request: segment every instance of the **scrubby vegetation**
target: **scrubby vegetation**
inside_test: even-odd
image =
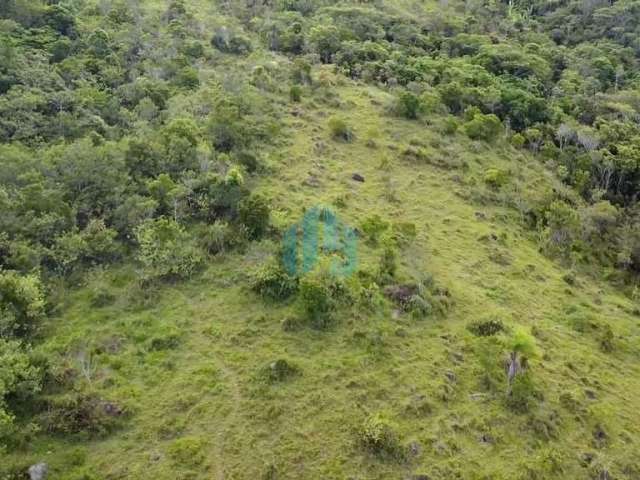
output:
[[[30,466],[45,465],[51,479],[291,478],[518,478],[635,479],[640,475],[637,458],[640,383],[637,379],[640,251],[640,4],[638,0],[541,2],[412,1],[340,2],[319,0],[272,2],[177,0],[0,0],[0,480],[27,479]]]

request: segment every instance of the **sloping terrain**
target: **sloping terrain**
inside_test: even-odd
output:
[[[474,136],[469,123],[494,114],[468,111],[452,122],[452,108],[425,105],[416,116],[398,113],[398,92],[388,83],[347,74],[330,62],[312,62],[307,71],[296,63],[298,54],[266,49],[263,32],[244,18],[249,5],[135,1],[145,52],[155,46],[167,55],[192,37],[204,44],[221,25],[243,32],[254,51],[226,51],[216,43],[191,62],[197,82],[188,73],[163,73],[171,90],[162,108],[142,100],[100,127],[78,127],[78,137],[31,137],[28,129],[14,131],[3,147],[2,201],[32,184],[18,171],[41,161],[41,175],[50,192],[68,177],[52,175],[73,145],[84,145],[76,157],[110,160],[127,172],[127,193],[158,201],[151,218],[119,229],[120,216],[102,204],[85,212],[82,194],[69,201],[78,220],[70,232],[88,231],[83,215],[104,217],[122,247],[114,258],[66,261],[59,243],[42,241],[42,262],[24,272],[41,271],[49,305],[28,341],[33,364],[42,368],[41,388],[25,403],[18,392],[6,392],[16,426],[0,455],[0,479],[26,478],[27,467],[45,461],[51,479],[561,479],[640,479],[640,373],[638,312],[632,267],[622,275],[610,261],[620,246],[603,233],[586,249],[577,239],[564,256],[547,249],[553,225],[549,198],[586,210],[598,200],[582,192],[536,144],[535,131],[526,138],[499,121],[492,138]],[[344,278],[323,278],[322,261],[341,258],[324,249],[317,270],[289,275],[271,270],[281,264],[283,234],[316,207],[357,230],[356,272]],[[155,262],[140,254],[149,240],[141,226],[162,219],[184,226],[189,235],[172,237],[178,250],[203,249],[197,268],[160,275],[164,263],[181,257],[175,251]],[[269,205],[269,223],[259,235],[250,235],[252,210],[219,200],[209,217],[196,208],[201,180],[214,171],[241,201],[263,197]],[[435,5],[396,2],[369,8],[420,18],[433,12]],[[189,34],[170,36],[178,26],[166,20],[167,10],[184,3],[189,11]],[[68,2],[82,14],[78,30],[94,31],[108,15]],[[156,157],[132,154],[137,140],[149,141],[138,150],[157,152],[167,166],[148,174],[144,167]],[[104,104],[97,93],[78,80],[87,111]],[[161,54],[146,53],[135,68],[148,73],[164,61]],[[82,169],[66,163],[80,193],[89,192]],[[618,204],[625,180],[619,179],[620,190],[602,194],[627,215],[633,206]],[[506,369],[511,352],[520,356],[521,368],[510,381]],[[1,252],[3,270],[20,271],[16,255]],[[220,242],[209,227],[222,219],[231,225]],[[37,242],[27,233],[16,233],[2,221],[11,241]],[[288,85],[295,76],[308,75],[296,91]],[[239,148],[238,131],[250,138]],[[193,189],[181,197],[175,185]],[[624,221],[611,236],[621,238]]]

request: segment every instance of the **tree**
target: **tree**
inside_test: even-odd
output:
[[[486,114],[476,113],[471,120],[464,124],[463,128],[465,132],[471,139],[480,140],[491,141],[498,137],[502,129],[502,125],[499,119],[496,115],[492,114],[484,115]]]
[[[397,99],[395,108],[397,113],[398,114],[408,119],[417,119],[421,112],[422,108],[421,102],[419,97],[410,91],[402,91],[399,95]]]
[[[40,390],[41,382],[41,373],[32,363],[27,352],[19,341],[0,338],[0,374],[0,451],[5,441],[9,440],[14,432],[14,417],[7,407],[8,396],[21,397],[36,393]]]
[[[180,278],[187,278],[191,276],[202,261],[202,256],[195,246],[192,238],[183,227],[174,221],[164,218],[152,220],[147,220],[135,229],[136,239],[139,245],[137,257],[144,269],[142,278],[146,280]]]
[[[36,274],[22,275],[15,271],[0,271],[0,336],[23,336],[32,331],[38,321],[45,316],[45,302],[43,288],[40,279]]]
[[[536,348],[535,339],[521,328],[517,328],[512,337],[508,339],[507,344],[510,352],[506,367],[506,371],[508,383],[508,390],[507,394],[511,395],[512,386],[516,377],[526,371],[528,364],[528,358],[536,354]]]
[[[324,23],[312,27],[309,34],[309,41],[315,52],[319,54],[322,62],[325,63],[331,63],[333,55],[339,51],[341,43],[338,27],[330,23]]]
[[[269,224],[270,214],[270,208],[265,198],[259,195],[252,195],[241,201],[238,208],[240,221],[247,229],[250,239],[256,239],[261,237],[265,234]]]

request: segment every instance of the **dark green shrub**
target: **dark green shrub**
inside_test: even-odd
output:
[[[354,136],[353,132],[350,126],[343,119],[335,117],[331,117],[328,122],[330,133],[332,137],[337,140],[341,140],[347,142],[351,142]]]
[[[339,305],[347,296],[346,288],[342,281],[332,275],[323,269],[318,269],[304,276],[300,281],[300,303],[309,323],[313,328],[322,329],[329,327],[335,319],[334,315]]]
[[[393,242],[386,242],[381,255],[378,274],[379,283],[382,285],[392,282],[396,274],[397,268],[397,250]]]
[[[289,275],[279,263],[274,262],[270,262],[254,273],[251,284],[253,290],[265,298],[278,301],[284,300],[288,298],[292,295],[297,292],[299,283],[297,278]]]
[[[192,67],[188,66],[180,70],[177,74],[174,81],[177,86],[182,87],[188,89],[196,89],[200,86],[199,74],[198,70]]]
[[[9,397],[15,400],[27,398],[40,390],[42,375],[41,369],[37,366],[27,350],[17,341],[11,341],[0,338],[0,363],[2,370],[0,374],[0,452],[6,442],[14,442],[16,438],[14,427],[14,417],[8,409],[6,402]]]
[[[505,327],[501,320],[497,320],[491,319],[492,320],[480,321],[475,321],[468,325],[467,329],[476,336],[483,337],[492,336],[505,331]]]
[[[217,30],[212,39],[211,42],[214,47],[222,52],[236,54],[249,54],[252,50],[252,45],[249,38],[236,32],[231,31],[225,27],[222,27]]]
[[[45,311],[45,302],[43,288],[40,279],[36,274],[22,275],[14,271],[0,271],[0,334],[8,336],[16,335],[21,336],[30,332],[38,321],[44,317]]]
[[[443,128],[443,132],[447,135],[451,135],[455,134],[459,127],[459,122],[455,117],[451,116],[448,116],[444,121]]]
[[[139,247],[137,258],[143,266],[143,280],[178,278],[187,278],[193,274],[203,260],[200,252],[194,245],[193,240],[183,227],[174,221],[164,218],[146,221],[134,230]]]
[[[206,442],[202,438],[191,436],[175,439],[168,447],[167,451],[171,459],[176,463],[185,466],[199,466],[205,459],[205,455],[203,451]]]
[[[300,369],[295,365],[284,359],[279,359],[268,364],[262,369],[261,376],[267,383],[275,383],[285,381],[300,374]]]
[[[291,101],[296,103],[301,101],[302,93],[302,88],[298,85],[292,85],[290,88],[289,92],[289,96]]]
[[[614,334],[611,326],[607,324],[603,326],[603,330],[600,336],[599,341],[600,348],[603,352],[608,353],[612,352],[614,349]]]
[[[270,207],[268,201],[260,195],[251,195],[241,201],[238,207],[239,219],[242,224],[246,227],[250,239],[257,239],[261,237],[266,233],[270,219]]]
[[[111,431],[119,425],[121,419],[124,415],[124,409],[113,403],[102,399],[97,394],[91,393],[72,392],[61,396],[50,398],[47,402],[46,412],[41,415],[41,422],[44,428],[51,433],[66,434],[88,433],[95,435],[102,435]]]
[[[506,398],[506,405],[512,410],[517,413],[524,413],[528,412],[534,403],[536,396],[536,391],[531,373],[526,371],[516,375],[512,383],[510,392]]]
[[[207,225],[201,228],[197,233],[198,242],[202,249],[213,255],[226,252],[224,251],[232,245],[234,233],[229,225],[225,222],[217,219],[213,224]]]
[[[359,441],[364,448],[371,453],[383,459],[399,461],[405,460],[406,454],[406,449],[401,445],[399,436],[393,424],[386,419],[382,414],[375,414],[368,417],[364,422],[359,432]]]
[[[507,183],[507,174],[502,170],[495,168],[490,168],[484,171],[483,180],[490,188],[498,189]]]
[[[366,218],[360,225],[360,228],[369,243],[373,245],[377,245],[382,234],[386,232],[390,227],[390,223],[382,219],[379,215],[375,214]]]
[[[394,222],[392,228],[392,237],[395,242],[400,246],[406,246],[415,240],[417,234],[417,230],[415,224],[410,222]]]
[[[498,137],[502,129],[502,125],[499,119],[496,115],[492,114],[485,115],[480,113],[476,113],[471,120],[464,124],[464,132],[472,139],[477,140],[491,141]]]
[[[410,91],[403,91],[398,95],[394,109],[397,115],[401,116],[408,119],[417,119],[422,111],[422,106],[420,98]]]
[[[180,334],[176,331],[170,331],[163,334],[159,334],[154,336],[150,341],[149,346],[149,350],[154,351],[170,350],[178,347],[180,343]]]
[[[95,308],[100,308],[108,306],[114,303],[117,299],[116,295],[109,291],[101,288],[92,290],[91,295],[91,306]]]

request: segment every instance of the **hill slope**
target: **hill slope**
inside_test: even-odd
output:
[[[553,233],[552,200],[586,211],[604,197],[632,219],[622,176],[616,191],[583,193],[575,178],[562,177],[560,153],[554,161],[539,150],[533,127],[520,128],[523,145],[501,117],[494,136],[476,138],[468,124],[492,115],[486,108],[454,112],[441,90],[434,107],[431,89],[400,82],[403,93],[418,88],[422,104],[416,116],[399,112],[399,94],[391,80],[386,83],[336,69],[336,62],[310,62],[309,70],[297,63],[303,52],[269,51],[257,23],[272,16],[246,5],[185,1],[190,17],[175,24],[165,18],[179,2],[136,2],[145,49],[181,50],[185,38],[208,43],[213,31],[222,39],[194,61],[197,83],[187,74],[158,72],[172,90],[154,116],[139,104],[120,109],[114,122],[77,131],[93,156],[103,145],[117,153],[98,158],[104,165],[126,151],[127,193],[157,199],[153,219],[172,219],[200,242],[216,235],[203,227],[223,219],[233,226],[219,249],[204,255],[199,268],[178,280],[172,275],[152,277],[148,270],[163,268],[139,255],[146,242],[138,224],[119,228],[119,216],[101,203],[85,213],[82,194],[74,198],[75,232],[88,229],[83,215],[101,215],[117,232],[122,252],[108,261],[86,260],[65,271],[58,243],[46,244],[40,270],[47,286],[50,308],[30,338],[33,361],[45,370],[41,390],[28,404],[14,401],[19,392],[6,395],[18,426],[3,455],[0,478],[24,478],[27,466],[46,461],[53,479],[152,479],[462,479],[639,478],[640,377],[638,311],[632,294],[633,266],[623,273],[611,262],[619,243],[604,243],[610,232],[583,238],[559,253],[548,249]],[[281,261],[283,234],[316,207],[333,212],[341,222],[357,229],[357,271],[345,278],[326,280],[321,269],[295,274],[296,293],[276,300],[261,294],[260,275]],[[226,194],[268,199],[271,222],[263,234],[247,239],[250,214],[229,200],[207,217],[195,207],[199,183],[213,170],[230,186],[238,182],[252,191]],[[5,139],[3,166],[28,169],[27,153],[33,153],[47,177],[77,138],[59,137],[40,124],[50,137],[31,137],[27,128]],[[366,12],[392,12],[408,25],[429,16],[435,6],[406,2],[363,7]],[[154,161],[151,154],[132,164],[132,147],[139,138],[150,139],[140,150],[157,152],[167,165],[147,177],[141,165]],[[93,30],[110,15],[85,6],[78,11],[79,29]],[[511,351],[522,353],[522,370],[510,388],[504,364]],[[183,197],[158,194],[165,169],[171,182],[194,189]],[[148,73],[165,59],[147,52],[137,67]],[[11,194],[29,180],[8,172],[2,178]],[[466,48],[486,41],[460,32],[448,39],[465,38]],[[3,268],[19,271],[15,256],[2,253]],[[79,83],[69,90],[92,98],[97,93]],[[462,19],[454,14],[442,19],[444,32]],[[171,37],[182,21],[189,27],[186,37]],[[307,75],[297,92],[290,88],[289,79]],[[176,236],[178,249],[190,250],[189,238]],[[6,228],[14,242],[33,237]],[[467,13],[489,25],[487,11]],[[313,16],[300,5],[282,10]],[[330,248],[322,250],[324,261],[338,258]],[[203,129],[189,147],[189,129]],[[107,108],[95,97],[85,108]],[[164,145],[172,134],[188,142]],[[576,139],[574,163],[584,160]],[[243,51],[240,31],[254,52]],[[541,133],[551,147],[555,133]],[[239,132],[250,138],[240,147]],[[616,95],[613,84],[602,95]],[[509,22],[527,22],[519,14]],[[188,117],[194,124],[173,123]],[[564,39],[568,49],[578,40]]]

